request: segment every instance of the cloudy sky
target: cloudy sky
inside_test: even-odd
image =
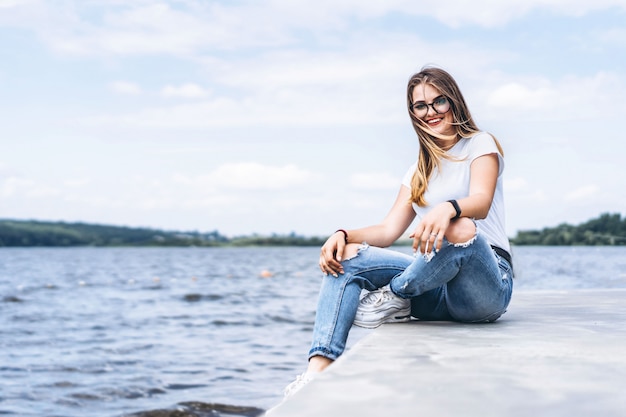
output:
[[[76,221],[180,230],[218,231],[226,235],[288,233],[325,236],[340,227],[351,228],[378,222],[387,213],[399,188],[400,179],[417,154],[417,140],[408,120],[404,100],[407,79],[425,65],[442,66],[455,76],[480,127],[498,137],[506,151],[505,188],[508,233],[569,223],[577,224],[606,212],[626,212],[626,128],[626,2],[622,0],[440,0],[436,2],[339,0],[220,0],[0,0],[0,218]]]

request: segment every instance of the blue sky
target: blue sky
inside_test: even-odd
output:
[[[408,120],[404,100],[407,79],[426,64],[442,66],[455,76],[479,126],[497,136],[505,150],[505,196],[507,204],[507,233],[584,221],[606,212],[625,214],[626,194],[624,118],[626,111],[626,4],[623,0],[442,1],[425,3],[406,0],[367,2],[353,0],[307,1],[0,0],[0,218],[76,221],[182,230],[219,231],[225,235],[288,233],[325,236],[340,227],[348,229],[379,222],[390,208],[405,170],[417,157],[417,140]]]

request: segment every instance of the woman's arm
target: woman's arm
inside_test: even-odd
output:
[[[456,201],[461,211],[460,217],[482,219],[486,217],[490,209],[494,194],[499,170],[499,163],[497,154],[488,154],[476,158],[470,165],[470,180],[469,195]],[[419,249],[422,254],[432,251],[434,243],[439,251],[444,236],[452,218],[457,214],[453,205],[447,201],[437,205],[423,217],[411,236],[414,240],[413,246],[414,252]]]
[[[378,224],[361,228],[348,230],[346,231],[348,240],[346,243],[343,232],[337,232],[329,237],[322,247],[319,264],[321,270],[325,273],[329,273],[335,276],[339,273],[344,273],[340,263],[343,258],[345,248],[347,243],[359,243],[366,242],[374,246],[383,247],[389,246],[399,238],[407,229],[415,217],[415,213],[410,202],[410,193],[409,188],[403,185],[400,189],[393,205],[384,219]]]
[[[495,191],[499,169],[499,162],[497,154],[488,154],[476,158],[472,163],[470,169],[470,183],[469,196],[457,201],[461,210],[461,216],[477,219],[483,219],[487,216],[491,206]]]

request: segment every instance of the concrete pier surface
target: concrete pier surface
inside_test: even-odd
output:
[[[462,416],[527,417],[626,416],[626,289],[603,289],[599,290],[516,291],[507,313],[493,324],[463,324],[448,322],[413,322],[383,325],[366,336],[318,377],[269,413],[273,417],[329,417],[338,416],[379,417],[424,416],[433,417]]]

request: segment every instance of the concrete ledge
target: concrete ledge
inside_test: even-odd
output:
[[[516,292],[508,311],[497,323],[472,325],[446,322],[415,322],[383,325],[361,340],[348,352],[316,379],[271,412],[272,417],[393,416],[439,416],[524,417],[626,416],[626,289]]]

